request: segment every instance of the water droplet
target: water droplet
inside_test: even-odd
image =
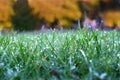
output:
[[[3,61],[1,64],[0,62],[0,67],[3,67],[4,65]]]
[[[117,54],[117,57],[120,58],[120,54]]]
[[[74,70],[76,67],[77,66],[71,66],[71,70]]]
[[[54,63],[50,64],[53,66],[54,66]]]
[[[103,79],[107,76],[107,73],[103,73],[100,75],[100,79],[104,80]]]
[[[120,68],[120,64],[118,64],[118,68]]]
[[[13,70],[11,69],[7,69],[7,76],[9,77],[13,76]]]
[[[99,73],[98,72],[94,72],[94,75],[97,77],[99,77]]]
[[[89,60],[90,63],[92,63],[92,60]]]

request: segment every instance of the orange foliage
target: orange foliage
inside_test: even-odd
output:
[[[120,29],[120,11],[106,11],[105,13],[101,13],[102,18],[103,16],[103,20],[104,20],[106,25],[110,27],[114,27],[112,26],[117,25]]]
[[[0,29],[5,28],[3,27],[8,27],[8,28],[12,26],[12,24],[10,20],[10,15],[11,17],[14,13],[13,14],[12,4],[12,0],[0,0]]]
[[[30,4],[29,2],[30,5],[33,9],[33,14],[37,15],[36,14],[40,17],[39,18],[43,19],[41,18],[46,19],[44,20],[48,23],[51,23],[55,21],[56,19],[58,20],[60,24],[64,25],[68,25],[69,24],[68,19],[75,20],[79,19],[81,16],[81,14],[78,7],[76,2],[78,1],[76,0],[56,0],[58,1],[54,0],[39,0],[33,1],[35,0],[29,0]]]

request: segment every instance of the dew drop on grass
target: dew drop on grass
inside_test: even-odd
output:
[[[118,64],[118,68],[120,68],[120,64]]]
[[[92,63],[92,60],[89,60],[90,63]]]
[[[120,54],[117,54],[117,57],[120,58]]]
[[[72,67],[71,65],[71,70],[73,70],[77,67],[73,65]]]
[[[15,47],[11,47],[13,48],[14,51],[15,49]]]
[[[54,55],[51,55],[51,57],[54,57]]]
[[[107,76],[107,73],[103,73],[100,75],[100,79],[102,80],[106,78],[105,77]]]
[[[53,66],[54,66],[54,63],[50,64]]]
[[[18,73],[19,71],[19,67],[17,65],[15,68]]]
[[[7,54],[5,50],[3,53],[5,56]]]
[[[112,49],[108,48],[108,52],[109,51]]]
[[[40,52],[42,53],[43,51],[41,48]]]
[[[0,50],[3,50],[3,47],[1,45]]]
[[[14,71],[11,69],[7,69],[7,76],[9,77],[13,76]]]
[[[0,67],[3,67],[4,65],[4,63],[2,61],[0,64]]]
[[[97,77],[99,77],[99,73],[98,72],[94,72],[94,75]]]

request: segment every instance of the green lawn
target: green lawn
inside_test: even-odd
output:
[[[0,36],[0,80],[120,80],[120,32],[111,31],[111,32],[100,31],[96,31],[80,30],[81,31],[57,32],[55,31],[43,33],[26,33],[18,34],[4,35]]]

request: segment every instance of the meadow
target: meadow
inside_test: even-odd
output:
[[[118,31],[96,31],[84,30],[80,30],[78,31],[66,31],[68,32],[60,31],[50,31],[44,32],[30,33],[26,33],[16,34],[12,33],[9,35],[1,35],[0,38],[0,80],[120,80],[120,32]]]

